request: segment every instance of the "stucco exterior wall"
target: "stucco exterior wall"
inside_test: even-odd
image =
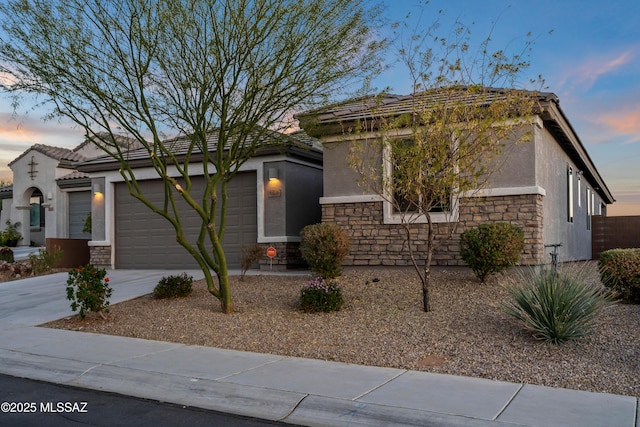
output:
[[[522,126],[517,137],[505,144],[502,155],[493,161],[489,169],[495,171],[481,190],[467,194],[475,197],[460,202],[459,218],[455,214],[446,221],[458,221],[457,235],[468,227],[478,225],[484,221],[500,221],[515,222],[522,226],[529,235],[531,246],[523,258],[523,262],[536,264],[549,262],[550,249],[543,246],[561,242],[560,261],[566,261],[591,259],[591,236],[587,200],[587,188],[592,190],[594,208],[592,214],[600,214],[602,201],[586,177],[580,174],[580,170],[546,128],[540,119],[533,122]],[[336,222],[350,228],[356,223],[334,218],[343,215],[357,215],[359,203],[367,203],[365,191],[358,185],[359,176],[348,165],[349,141],[324,142],[324,174],[323,221]],[[569,166],[573,171],[574,215],[572,223],[568,221],[568,195],[567,172]],[[390,257],[392,265],[403,265],[407,258],[399,254],[401,242],[386,243],[383,250],[398,254]],[[374,256],[374,264],[377,255],[363,250],[357,250],[352,261],[355,265],[366,262],[368,256]],[[401,234],[399,227],[384,223],[384,218],[380,223],[386,235]],[[459,264],[460,259],[439,253],[435,262]],[[484,205],[486,200],[500,201],[500,207],[472,207],[468,203]],[[361,233],[366,243],[369,231],[356,231],[354,238]],[[465,216],[465,208],[474,210],[472,220]],[[533,209],[526,200],[532,197],[536,199]],[[378,240],[373,244],[376,250],[382,250]],[[535,210],[535,215],[528,217],[530,208]],[[522,135],[527,135],[527,142],[522,142]],[[526,207],[521,206],[522,202],[524,196]],[[445,231],[445,224],[439,224]],[[504,203],[514,203],[510,207]],[[501,212],[491,211],[498,208]]]
[[[274,247],[278,253],[272,260],[265,256],[260,262],[260,269],[279,269],[296,267],[304,264],[299,251],[299,234],[302,228],[307,225],[321,222],[321,211],[318,201],[322,194],[322,167],[285,160],[264,162],[261,167],[262,171],[263,200],[264,206],[263,225],[264,235],[260,240],[265,252],[268,246]],[[270,180],[270,173],[277,173],[277,179]]]
[[[61,198],[61,194],[56,183],[56,179],[65,173],[57,167],[58,161],[51,158],[33,149],[24,156],[13,163],[11,167],[14,176],[13,189],[13,202],[10,217],[11,223],[20,222],[19,232],[23,235],[23,239],[18,245],[27,246],[35,239],[37,244],[44,245],[46,237],[57,237],[59,222],[57,217],[59,204],[64,202]],[[44,211],[45,217],[45,232],[35,230],[32,237],[30,222],[30,197],[35,189],[39,189],[43,195],[46,207]],[[32,177],[29,173],[32,162],[37,163],[33,168],[35,172]]]
[[[262,167],[263,171],[264,201],[264,232],[265,238],[274,237],[284,241],[299,241],[299,234],[302,228],[307,225],[320,222],[321,218],[321,213],[318,201],[322,194],[322,171],[321,167],[283,160],[279,161],[265,162]],[[276,172],[279,178],[270,180],[270,171]]]
[[[502,154],[494,160],[489,168],[493,172],[489,179],[487,188],[501,188],[528,187],[536,185],[535,152],[535,130],[539,124],[528,124],[523,126],[510,141],[506,141],[502,150]]]
[[[323,183],[322,185],[323,172],[321,168],[307,166],[295,163],[287,162],[286,166],[286,178],[289,183],[289,190],[286,195],[286,235],[299,237],[300,232],[304,226],[321,222],[321,209],[319,203],[319,199],[323,193]]]
[[[361,178],[349,165],[349,159],[351,142],[345,140],[337,142],[323,142],[323,167],[324,171],[323,178],[323,197],[337,197],[361,195],[365,192],[359,184]]]
[[[535,149],[536,181],[538,185],[546,190],[546,194],[543,213],[545,220],[543,233],[545,245],[554,244],[562,244],[559,251],[561,261],[587,260],[591,258],[592,235],[588,222],[587,189],[593,190],[594,186],[580,173],[580,169],[562,149],[546,129],[537,129]],[[569,166],[573,171],[573,223],[568,220],[568,172]],[[596,192],[592,191],[594,195],[596,215],[599,211],[599,207],[602,202]]]
[[[12,207],[13,206],[12,199],[0,199],[0,230],[4,229],[7,220],[10,220]]]

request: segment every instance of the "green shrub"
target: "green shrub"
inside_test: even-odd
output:
[[[4,261],[8,263],[13,263],[15,262],[14,258],[14,254],[12,249],[8,247],[5,246],[0,248],[0,261]]]
[[[71,301],[71,308],[74,312],[79,309],[81,318],[85,317],[87,311],[92,311],[97,313],[104,319],[104,313],[108,312],[109,300],[111,296],[112,290],[109,286],[109,278],[106,277],[106,270],[90,265],[71,270],[68,277],[66,290],[67,294],[67,299]]]
[[[464,261],[473,271],[483,284],[490,274],[502,272],[517,264],[524,248],[524,234],[521,228],[511,224],[502,222],[482,224],[478,227],[467,230],[461,234],[461,256]]]
[[[529,276],[520,277],[519,283],[507,288],[513,300],[505,304],[505,309],[507,313],[522,321],[528,329],[532,331],[535,338],[554,344],[563,343],[572,340],[582,339],[590,334],[602,309],[613,303],[610,294],[598,284],[590,284],[585,278],[585,270],[557,273],[552,270],[544,270],[540,272],[531,272]]]
[[[12,223],[8,220],[5,222],[6,226],[4,231],[0,231],[0,246],[16,247],[18,242],[22,240],[22,236],[17,229],[21,224],[21,222]]]
[[[154,298],[159,299],[183,297],[189,295],[192,291],[193,277],[185,273],[179,275],[164,277],[160,280],[154,289],[153,294]]]
[[[89,212],[83,223],[83,227],[82,232],[87,234],[91,234],[92,232],[92,214],[93,213]]]
[[[241,280],[244,280],[245,273],[251,266],[255,262],[257,262],[263,258],[265,252],[262,246],[255,244],[250,245],[242,246],[240,263],[241,265]]]
[[[326,279],[330,279],[338,277],[341,273],[341,264],[349,250],[349,241],[346,232],[341,228],[335,224],[321,223],[319,224],[309,225],[303,228],[300,234],[301,239],[300,248],[302,256],[313,272]]]
[[[326,280],[320,277],[317,277],[307,282],[301,289],[300,296],[301,308],[306,311],[313,312],[330,312],[340,310],[344,303],[342,293],[337,281],[330,279]]]
[[[51,252],[45,249],[40,249],[37,254],[29,254],[29,258],[32,268],[32,270],[35,275],[39,275],[49,273],[55,268],[61,259],[63,255],[63,251],[59,249],[54,248]]]
[[[627,301],[634,302],[640,302],[640,249],[615,249],[602,252],[599,259],[598,268],[602,282],[608,287],[619,293],[621,298]]]

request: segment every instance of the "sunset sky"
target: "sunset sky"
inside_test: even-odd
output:
[[[456,18],[471,25],[473,38],[478,41],[486,36],[492,24],[497,21],[492,38],[493,49],[523,46],[529,31],[535,39],[528,76],[544,76],[546,90],[559,96],[561,106],[616,200],[608,209],[608,215],[640,215],[640,19],[640,3],[636,0],[620,0],[604,2],[597,0],[435,0],[427,7],[423,22],[430,23],[437,18],[437,11],[442,8],[441,28],[449,28]],[[38,143],[73,148],[82,142],[82,132],[63,122],[43,122],[41,110],[24,114],[30,104],[26,99],[15,115],[9,98],[0,94],[0,180],[10,178],[10,172],[6,165],[33,144]],[[394,66],[374,83],[380,88],[389,86],[393,93],[405,94],[410,92],[410,86],[401,69]],[[416,0],[385,0],[386,14],[391,20],[402,20],[408,12],[417,13]]]

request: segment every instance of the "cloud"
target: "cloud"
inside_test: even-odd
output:
[[[7,165],[31,146],[37,143],[68,148],[72,148],[80,144],[83,139],[82,131],[71,126],[53,121],[45,121],[30,115],[18,115],[0,111],[0,179],[7,179],[11,177],[11,172]]]
[[[14,83],[14,78],[8,73],[4,72],[0,72],[0,84],[2,85],[9,86]],[[6,66],[6,63],[2,65]]]
[[[638,46],[634,46],[622,52],[610,53],[609,52],[587,58],[580,62],[568,64],[566,71],[559,81],[559,86],[565,91],[572,91],[578,89],[582,91],[589,91],[601,77],[617,71],[634,61],[637,56]]]
[[[73,125],[56,121],[46,121],[41,118],[30,115],[18,115],[11,113],[0,111],[0,137],[14,139],[29,139],[36,140],[51,136],[64,137],[72,135],[72,138],[77,138],[76,134],[82,134],[79,130],[73,128]]]
[[[640,107],[636,107],[629,110],[625,110],[617,112],[614,114],[608,113],[600,117],[599,121],[610,128],[613,131],[618,133],[630,135],[631,134],[640,134]]]

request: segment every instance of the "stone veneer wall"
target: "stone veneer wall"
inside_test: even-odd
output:
[[[520,226],[525,233],[525,247],[521,260],[522,265],[535,265],[543,263],[543,196],[535,194],[525,195],[467,198],[461,200],[459,210],[459,221],[450,239],[443,240],[451,228],[450,224],[436,224],[437,238],[441,243],[436,249],[433,255],[433,265],[465,265],[459,254],[460,234],[467,228],[474,227],[484,222],[504,221]],[[400,225],[383,223],[383,201],[371,202],[335,204],[326,204],[322,206],[322,221],[339,225],[347,231],[350,237],[350,252],[343,264],[354,266],[407,266],[411,264],[406,241],[406,234]],[[425,259],[424,254],[427,248],[427,224],[413,224],[412,228],[414,245],[418,259]]]
[[[278,243],[264,243],[260,244],[264,249],[264,256],[259,262],[261,270],[268,270],[271,268],[274,270],[284,270],[294,268],[302,268],[306,267],[306,264],[302,258],[299,250],[300,242],[280,242]],[[270,258],[266,256],[266,251],[269,246],[275,247],[277,253],[270,263]]]
[[[112,265],[111,260],[111,246],[90,246],[90,264],[98,267],[107,268],[111,268]]]

